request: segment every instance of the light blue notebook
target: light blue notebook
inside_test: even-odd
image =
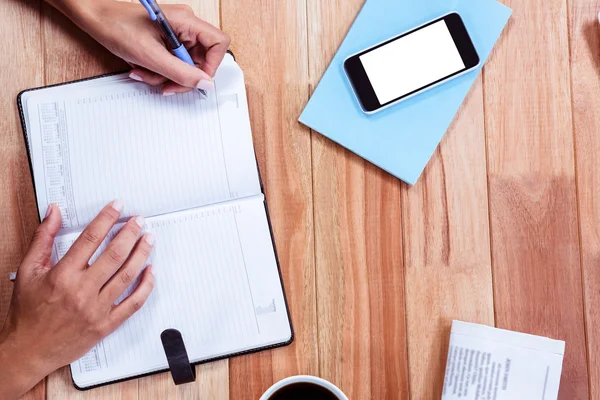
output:
[[[362,112],[343,70],[343,61],[351,55],[451,11],[457,11],[462,17],[473,40],[483,65],[511,15],[510,9],[494,0],[367,0],[356,20],[299,119],[304,124],[411,185],[417,181],[480,72],[481,68],[373,115],[368,116]]]

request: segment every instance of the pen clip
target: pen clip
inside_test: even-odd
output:
[[[140,2],[148,12],[150,17],[152,21],[156,21],[157,19],[157,17],[154,11],[148,2],[153,0],[139,0]]]

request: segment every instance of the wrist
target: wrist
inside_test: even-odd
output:
[[[36,359],[30,352],[31,349],[20,345],[6,329],[0,332],[0,398],[10,399],[19,397],[31,389],[51,371],[46,372],[43,366],[42,360]]]

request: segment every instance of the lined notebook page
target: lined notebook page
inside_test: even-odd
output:
[[[30,91],[23,92],[20,96],[20,103],[23,110],[23,114],[25,117],[23,120],[28,148],[29,150],[32,146],[31,135],[31,125],[29,121],[28,100],[30,97],[38,95],[40,91],[44,93],[44,95],[59,95],[64,90],[63,86],[57,86],[55,87],[51,87]],[[101,86],[110,83],[116,83],[130,80],[127,73],[112,75],[87,81],[83,81],[69,84],[69,88],[88,88],[94,86]],[[32,165],[37,160],[31,159]]]
[[[159,90],[131,80],[113,79],[101,85],[94,81],[33,92],[27,97],[28,133],[33,162],[33,171],[40,214],[44,213],[50,203],[59,204],[63,217],[63,228],[83,227],[90,222],[102,206],[117,198],[125,201],[124,216],[135,215],[152,216],[253,195],[261,193],[250,129],[243,74],[229,54],[215,77],[216,89],[205,98],[196,90],[186,94],[164,97]]]
[[[80,388],[168,368],[168,364],[160,340],[160,334],[164,329],[175,328],[182,333],[191,362],[195,362],[270,345],[284,343],[291,339],[291,331],[263,202],[263,195],[241,200],[147,219],[146,229],[157,234],[157,243],[151,258],[156,278],[155,287],[145,306],[114,333],[101,342],[83,357],[71,365],[74,381]],[[62,258],[79,233],[59,237],[55,244],[55,252]],[[110,235],[114,236],[120,227],[116,227]]]

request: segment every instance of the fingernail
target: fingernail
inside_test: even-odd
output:
[[[214,89],[214,82],[204,79],[197,84],[197,88],[199,89],[206,90],[210,90]]]
[[[143,81],[142,77],[137,74],[132,72],[132,73],[129,74],[129,78],[130,78],[137,81],[143,82]]]
[[[135,219],[135,223],[141,228],[143,228],[145,224],[145,218],[141,216],[137,216]]]
[[[173,92],[165,92],[164,91],[163,96],[171,96],[176,94]]]
[[[54,206],[53,204],[50,204],[47,209],[45,216],[45,218],[48,218],[52,213]]]
[[[123,210],[124,206],[124,202],[121,200],[114,200],[111,204],[112,208],[118,212],[121,213]]]
[[[146,235],[144,239],[148,245],[152,246],[155,244],[156,240],[156,235],[153,233],[149,233],[151,234]]]
[[[146,268],[150,274],[154,276],[153,267],[152,265],[148,265]]]

